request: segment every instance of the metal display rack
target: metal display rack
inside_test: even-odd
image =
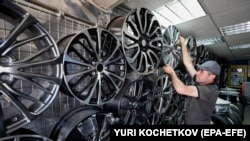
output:
[[[49,33],[54,39],[56,41],[65,36],[69,34],[76,33],[84,29],[93,26],[91,25],[71,16],[64,15],[64,18],[60,17],[60,13],[54,10],[47,9],[43,7],[21,0],[23,1],[12,1],[14,2],[33,16],[46,28]],[[40,114],[34,119],[24,126],[23,128],[31,130],[35,132],[40,135],[44,136],[49,137],[51,131],[55,124],[59,121],[60,117],[73,108],[80,106],[82,103],[78,101],[74,98],[68,96],[61,92],[59,92],[56,96],[52,103]],[[5,19],[0,19],[0,32],[4,37],[8,33],[10,29],[8,23]],[[8,107],[8,103],[2,95],[0,95],[0,102],[3,108]]]

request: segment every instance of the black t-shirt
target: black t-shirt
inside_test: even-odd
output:
[[[187,125],[203,125],[201,124],[207,125],[211,124],[211,116],[214,110],[214,109],[219,92],[218,88],[216,84],[212,84],[210,85],[198,85],[196,86],[198,91],[198,98],[194,97],[188,97],[188,103],[185,115],[185,120]]]

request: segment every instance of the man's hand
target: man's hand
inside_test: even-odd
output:
[[[184,46],[181,44],[185,44],[185,39],[181,36],[179,36],[179,41],[182,47]]]
[[[174,73],[174,69],[168,64],[167,64],[164,66],[163,67],[164,72],[170,75],[172,75]]]

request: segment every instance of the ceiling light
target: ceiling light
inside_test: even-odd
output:
[[[162,25],[163,26],[168,27],[169,25],[173,25],[181,23],[194,19],[201,17],[206,15],[206,14],[199,3],[198,0],[171,0],[171,1],[160,7],[154,10],[153,12],[158,19],[158,20]]]
[[[250,32],[250,21],[249,21],[247,22],[246,22],[238,24],[227,26],[220,28],[220,30],[222,34],[222,35],[226,36],[224,35],[231,35],[243,33],[248,32]]]
[[[215,37],[206,39],[198,40],[197,39],[197,43],[198,47],[200,45],[208,45],[222,43],[224,42],[222,38],[223,37]]]
[[[229,47],[231,50],[237,49],[241,49],[250,48],[250,44],[244,44],[240,45],[237,45]]]

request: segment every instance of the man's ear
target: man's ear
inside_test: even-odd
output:
[[[208,76],[213,80],[216,78],[216,75],[214,74]]]

